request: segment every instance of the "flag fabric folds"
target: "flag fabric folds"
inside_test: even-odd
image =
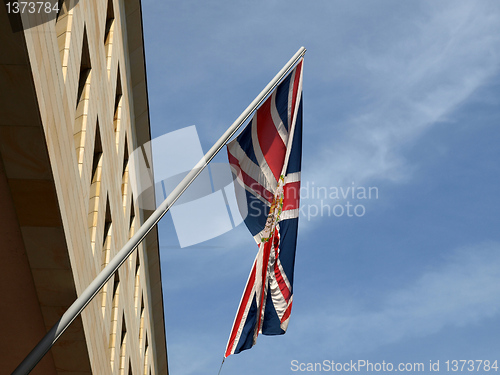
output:
[[[244,290],[227,345],[224,357],[249,349],[255,344],[258,334],[273,335],[284,334],[288,326],[293,299],[293,275],[298,226],[300,187],[302,132],[302,74],[303,58],[278,86],[258,110],[250,122],[237,138],[228,144],[228,158],[235,180],[236,195],[245,198],[238,201],[240,211],[248,228],[258,245],[259,249]]]

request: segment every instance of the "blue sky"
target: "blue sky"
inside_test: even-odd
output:
[[[291,361],[304,362],[367,360],[374,362],[416,362],[443,361],[457,359],[500,359],[500,220],[499,216],[500,150],[500,4],[496,1],[293,1],[143,1],[143,12],[151,122],[153,138],[194,124],[206,152],[302,44],[307,50],[304,66],[304,135],[302,185],[331,188],[377,187],[378,199],[303,199],[306,215],[301,217],[295,272],[294,308],[287,334],[279,337],[259,336],[256,347],[227,359],[221,374],[291,373]],[[251,236],[243,225],[214,239],[194,246],[180,249],[170,214],[160,222],[162,270],[170,374],[217,374],[234,316],[257,249]],[[364,216],[311,215],[319,205],[345,205],[347,200],[354,205],[364,205]],[[225,151],[214,162],[225,163]]]

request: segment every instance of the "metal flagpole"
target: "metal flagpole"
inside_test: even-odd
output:
[[[305,48],[301,47],[297,52],[246,109],[226,131],[222,136],[196,165],[143,224],[132,237],[67,310],[60,319],[42,339],[14,371],[11,375],[24,375],[29,373],[43,357],[69,326],[97,294],[100,290],[153,228],[209,163],[231,138],[272,91],[306,52]]]

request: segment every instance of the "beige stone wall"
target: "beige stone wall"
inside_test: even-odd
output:
[[[125,3],[117,0],[81,0],[75,5],[66,0],[56,20],[34,24],[34,16],[22,15],[27,54],[33,74],[33,82],[61,218],[76,293],[80,294],[130,237],[147,214],[134,204],[128,176],[128,155],[144,141],[144,134],[149,134],[149,122],[142,112],[140,124],[136,119],[137,100],[147,101],[145,82],[134,82],[138,76],[144,75],[144,63],[130,67],[128,27],[134,30],[133,39],[142,31],[140,25],[128,23]],[[82,322],[92,374],[166,374],[167,370],[157,235],[154,231],[147,242],[139,247],[82,313]],[[62,280],[53,280],[54,284],[66,282]],[[126,2],[136,6],[138,2]]]

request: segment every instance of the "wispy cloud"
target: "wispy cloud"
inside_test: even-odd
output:
[[[500,243],[485,243],[455,251],[442,264],[426,271],[418,279],[404,287],[387,292],[377,309],[369,309],[362,307],[360,301],[345,301],[339,306],[338,302],[322,313],[315,311],[305,315],[301,314],[295,316],[295,329],[300,331],[299,336],[309,337],[315,331],[314,338],[320,343],[325,343],[329,350],[340,355],[359,353],[408,338],[420,337],[435,333],[447,326],[454,326],[458,327],[476,323],[500,313]],[[318,320],[322,322],[321,327],[317,325]]]
[[[367,307],[365,300],[354,297],[332,300],[325,306],[304,307],[301,311],[296,309],[293,318],[293,328],[283,337],[260,337],[258,344],[251,352],[231,359],[226,367],[242,373],[253,373],[271,368],[287,369],[291,356],[297,355],[308,361],[318,357],[335,354],[335,358],[363,356],[386,345],[402,342],[406,339],[422,338],[439,332],[447,327],[464,327],[500,315],[500,243],[490,242],[459,249],[442,259],[441,264],[430,268],[418,277],[402,287],[384,291],[376,307]],[[175,328],[169,332],[172,371],[181,374],[197,374],[207,370],[216,371],[220,363],[219,354],[225,345],[228,315],[221,318],[216,314],[210,314],[203,318],[202,331],[199,322],[193,322],[192,326],[183,326],[183,330]],[[255,358],[263,358],[268,350],[274,350],[276,360],[255,363]],[[208,346],[214,349],[207,351]]]
[[[377,45],[366,48],[353,47],[345,52],[348,56],[342,59],[350,62],[357,61],[354,68],[358,73],[358,83],[364,89],[365,104],[354,108],[353,113],[341,124],[337,124],[339,136],[323,146],[319,152],[321,162],[307,167],[315,170],[308,176],[319,183],[340,185],[376,179],[394,181],[403,181],[411,176],[411,166],[407,164],[400,152],[410,146],[428,129],[451,113],[498,70],[500,59],[500,36],[497,31],[500,20],[500,8],[492,2],[425,2],[419,16],[408,23],[405,29],[392,31],[396,34],[387,40],[373,40]],[[326,123],[317,131],[333,125]],[[379,43],[388,43],[384,47]]]

